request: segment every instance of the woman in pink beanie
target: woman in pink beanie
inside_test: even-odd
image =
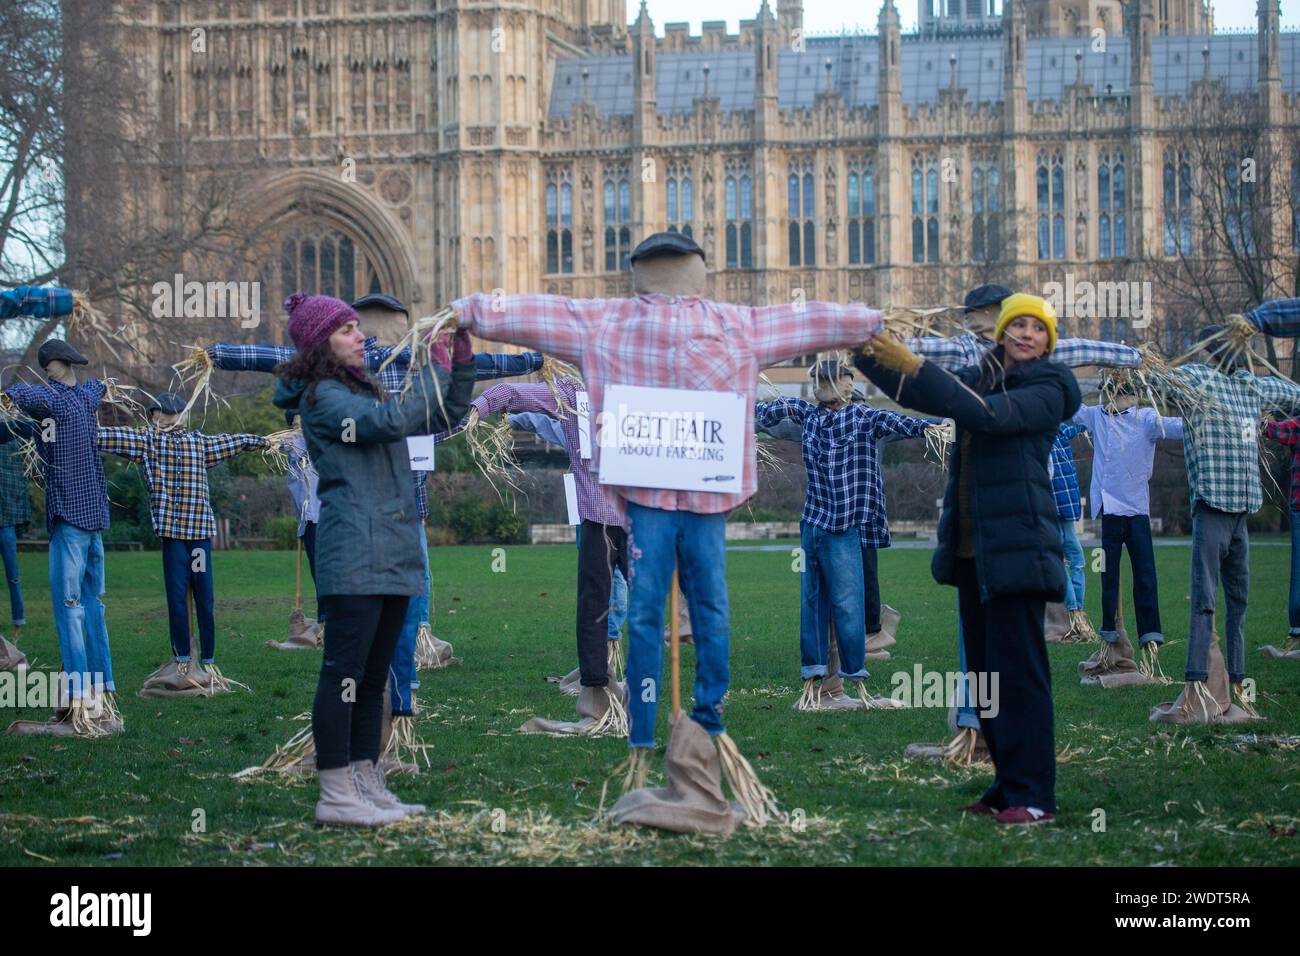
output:
[[[405,436],[451,430],[466,413],[476,374],[469,333],[457,332],[451,356],[443,342],[432,346],[434,361],[401,397],[389,395],[364,370],[364,340],[358,315],[348,304],[332,297],[295,294],[286,299],[290,334],[299,351],[275,370],[279,379],[274,400],[279,408],[298,409],[309,454],[318,474],[317,589],[325,623],[323,660],[312,715],[320,789],[315,818],[322,824],[381,826],[424,811],[422,806],[402,803],[388,790],[378,763],[383,701],[388,673],[410,598],[424,587],[423,542],[415,516],[417,508]]]

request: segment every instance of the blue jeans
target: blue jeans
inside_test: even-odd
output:
[[[1300,635],[1300,512],[1292,511],[1290,515],[1291,549],[1291,559],[1288,615],[1289,619],[1289,636],[1295,637]],[[20,603],[16,606],[21,607]]]
[[[630,727],[629,747],[654,747],[658,699],[671,691],[662,684],[664,607],[671,586],[674,563],[680,566],[679,579],[689,608],[695,645],[696,677],[692,718],[713,736],[724,731],[721,704],[729,685],[729,609],[725,571],[725,513],[707,515],[651,508],[629,503],[629,577],[630,593],[628,615],[629,648],[627,666]]]
[[[610,641],[617,641],[621,639],[623,625],[627,617],[628,603],[628,586],[620,568],[615,567],[613,575],[608,617],[608,637]]]
[[[1225,665],[1231,682],[1240,684],[1245,672],[1244,632],[1249,586],[1249,544],[1247,526],[1248,513],[1242,512],[1226,512],[1215,509],[1198,500],[1193,512],[1191,579],[1191,616],[1185,680],[1205,682],[1208,678],[1209,653],[1214,627],[1217,593],[1222,582],[1226,606],[1223,623]]]
[[[974,703],[967,699],[968,683],[963,680],[957,683],[956,706],[956,724],[958,728],[968,728],[980,730],[981,726],[977,708]],[[970,673],[968,666],[964,636],[960,616],[958,615],[957,643],[958,647],[959,669],[961,674]]]
[[[82,530],[60,519],[56,521],[49,542],[49,573],[55,625],[59,638],[63,670],[71,678],[71,697],[80,698],[93,681],[104,690],[115,692],[108,635],[100,596],[104,593],[104,554],[101,533]]]
[[[412,690],[420,687],[415,659],[416,647],[420,625],[429,621],[431,579],[427,544],[421,549],[424,564],[425,584],[423,593],[410,598],[406,614],[390,667],[389,693],[394,716],[411,716],[413,712]],[[421,525],[421,540],[424,541],[424,531]]]
[[[192,590],[200,640],[201,659],[204,664],[213,663],[215,653],[214,598],[213,578],[211,564],[211,539],[185,540],[170,538],[161,538],[165,589],[168,607],[169,629],[174,658],[178,661],[190,661],[191,639],[187,594]],[[202,554],[201,562],[196,551]]]
[[[3,561],[9,592],[11,606],[12,622],[17,627],[25,624],[25,613],[17,555],[17,528],[13,526],[0,527],[0,557]]]
[[[1068,610],[1078,610],[1083,608],[1085,599],[1084,554],[1076,533],[1073,519],[1060,518],[1061,536],[1067,575],[1066,599],[1065,603]]]
[[[801,526],[801,547],[804,559],[804,569],[801,575],[800,649],[802,679],[826,677],[829,652],[829,625],[833,619],[840,656],[840,677],[862,679],[869,676],[865,666],[865,635],[862,551],[857,527],[835,534],[802,521]]]

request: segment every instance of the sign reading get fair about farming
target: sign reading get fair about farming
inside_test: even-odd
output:
[[[744,398],[740,393],[612,385],[604,391],[604,406],[599,416],[600,484],[675,490],[732,493],[741,491],[745,458],[746,419]]]

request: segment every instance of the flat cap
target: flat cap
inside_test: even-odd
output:
[[[680,232],[671,231],[655,233],[643,240],[631,253],[629,262],[634,263],[641,259],[664,255],[682,255],[697,254],[702,260],[706,258],[703,249],[690,237]]]
[[[74,365],[88,365],[88,359],[72,346],[65,341],[57,339],[50,339],[41,346],[38,352],[38,363],[42,369],[46,369],[51,361],[61,361]]]

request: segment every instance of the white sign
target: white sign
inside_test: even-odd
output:
[[[745,459],[745,442],[748,427],[744,396],[739,393],[613,385],[606,388],[599,423],[600,457],[599,482],[609,485],[688,491],[738,493],[742,488]]]
[[[591,407],[589,393],[584,390],[578,390],[575,395],[581,460],[588,460],[592,459],[591,430]]]
[[[581,521],[578,509],[578,502],[575,476],[572,472],[563,474],[566,502],[568,514],[568,524],[573,525],[580,525]]]
[[[436,444],[432,435],[416,435],[406,437],[411,470],[416,471],[435,471],[435,450]]]

